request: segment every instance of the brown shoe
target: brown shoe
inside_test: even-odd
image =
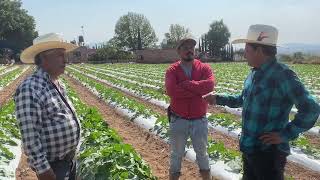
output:
[[[211,180],[211,177],[210,170],[200,170],[200,173],[203,180]]]
[[[169,176],[169,180],[179,180],[180,174],[181,173],[175,173],[171,174],[170,172]]]

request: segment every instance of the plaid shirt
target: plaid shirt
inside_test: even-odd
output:
[[[17,89],[14,98],[16,106],[16,115],[22,137],[22,142],[24,151],[28,157],[28,161],[30,166],[35,169],[38,174],[40,174],[50,169],[49,162],[62,159],[69,153],[76,150],[80,137],[80,125],[75,113],[74,109],[70,102],[67,98],[63,87],[60,88],[61,95],[63,96],[67,103],[65,103],[46,72],[39,68],[34,74],[26,79]]]
[[[242,132],[240,140],[240,151],[247,153],[252,153],[256,151],[269,149],[270,145],[264,144],[258,139],[262,134],[268,132],[278,132],[284,142],[276,146],[281,150],[290,154],[290,150],[288,141],[292,140],[298,137],[299,134],[313,127],[320,113],[320,107],[314,99],[305,88],[298,78],[296,74],[285,65],[278,63],[276,59],[270,59],[267,63],[263,64],[260,68],[256,69],[254,68],[247,78],[244,83],[244,88],[241,95],[232,96],[228,95],[217,95],[217,104],[222,105],[226,105],[230,107],[243,107],[242,116]],[[290,123],[289,121],[289,114],[293,106],[294,104],[298,110],[298,112]]]

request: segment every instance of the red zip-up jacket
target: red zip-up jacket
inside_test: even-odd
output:
[[[205,116],[207,111],[208,104],[202,97],[202,96],[214,90],[214,76],[212,71],[209,65],[201,62],[200,60],[194,59],[192,67],[191,79],[187,76],[181,66],[181,60],[173,64],[167,69],[165,77],[165,82],[166,92],[170,99],[170,103],[171,111],[180,116],[186,119],[190,119],[199,118]]]

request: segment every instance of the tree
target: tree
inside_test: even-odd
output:
[[[131,12],[128,13],[128,14],[121,17],[120,18],[117,22],[115,28],[115,35],[116,43],[117,41],[119,47],[123,48],[127,48],[133,50],[148,48],[154,46],[155,44],[158,40],[156,36],[155,32],[151,25],[149,21],[144,15]]]
[[[110,63],[118,62],[122,60],[128,60],[133,59],[133,55],[131,52],[123,50],[124,49],[119,48],[117,43],[118,43],[115,38],[113,38],[108,41],[108,42],[104,44],[99,48],[97,48],[96,54],[95,54],[88,59],[89,61],[102,62],[112,62]]]
[[[161,47],[164,48],[175,48],[177,44],[180,40],[184,38],[192,36],[191,35],[190,30],[181,25],[177,24],[171,24],[168,33],[165,33],[165,37],[162,43],[161,42]]]
[[[281,61],[286,62],[290,62],[294,59],[289,55],[285,54],[280,54],[279,57],[280,55],[279,60]]]
[[[107,43],[108,46],[110,46],[114,47],[118,49],[121,49],[121,46],[119,40],[116,38],[114,37],[110,39]]]
[[[226,45],[228,44],[230,36],[231,35],[227,26],[224,24],[222,19],[219,21],[214,21],[210,26],[210,28],[207,34],[206,34],[207,36],[208,46],[210,53],[211,56],[220,57],[222,51],[225,46]]]
[[[243,60],[244,59],[244,55],[245,51],[243,48],[241,48],[233,53],[236,55],[237,55],[240,60]]]
[[[293,54],[293,58],[296,60],[304,60],[304,56],[302,52],[296,52]]]
[[[4,40],[11,43],[14,42],[12,47],[8,47],[13,49],[16,53],[27,47],[31,45],[34,38],[35,38],[39,35],[35,30],[35,22],[33,17],[27,14],[27,11],[21,8],[22,4],[20,0],[0,0],[0,8],[1,6],[0,13],[0,40]]]

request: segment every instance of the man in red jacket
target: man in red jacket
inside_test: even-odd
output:
[[[187,38],[180,41],[177,47],[177,51],[181,59],[181,60],[173,64],[167,69],[165,79],[165,85],[167,94],[170,98],[170,138],[171,151],[170,170],[170,179],[173,180],[179,179],[181,167],[181,162],[185,152],[185,146],[188,138],[191,137],[193,147],[196,153],[196,159],[203,179],[210,179],[210,170],[207,152],[207,137],[208,133],[206,113],[208,104],[201,96],[213,91],[214,85],[214,77],[210,66],[194,58],[194,53],[196,42],[194,39]]]

